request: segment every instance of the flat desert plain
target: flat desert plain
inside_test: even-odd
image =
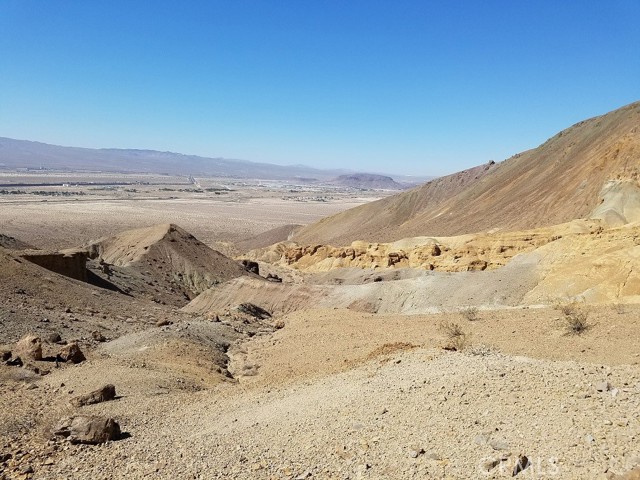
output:
[[[60,249],[78,245],[119,231],[165,223],[177,223],[209,245],[225,249],[224,243],[243,240],[283,225],[307,225],[327,216],[379,198],[393,192],[365,191],[333,187],[298,184],[287,182],[215,178],[193,179],[198,185],[191,183],[187,177],[101,173],[63,173],[59,172],[26,174],[0,171],[0,192],[5,191],[0,197],[0,231],[6,235],[22,239],[29,238],[37,248]]]

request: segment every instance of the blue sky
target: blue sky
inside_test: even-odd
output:
[[[422,175],[444,174],[492,160],[500,160],[539,144],[566,126],[640,99],[640,0],[580,1],[462,1],[343,0],[213,1],[92,1],[0,0],[0,136],[87,147],[145,148],[258,161]]]

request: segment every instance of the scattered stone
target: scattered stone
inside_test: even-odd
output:
[[[76,407],[80,407],[112,400],[116,397],[116,393],[115,386],[111,384],[107,384],[101,388],[84,395],[79,396],[72,399],[70,403]]]
[[[46,338],[46,341],[49,343],[57,343],[61,341],[62,340],[60,334],[54,332],[54,333],[49,334]]]
[[[93,339],[98,342],[104,342],[106,341],[106,337],[99,331],[93,331],[92,334]]]
[[[96,444],[118,439],[121,434],[120,426],[114,419],[104,417],[85,415],[78,415],[76,416],[63,418],[54,429],[54,434],[68,438],[71,443]]]
[[[158,320],[155,325],[158,327],[166,326],[171,324],[171,322],[169,320],[165,319],[160,319],[162,320]]]
[[[25,369],[33,372],[36,374],[40,374],[40,369],[36,366],[30,363],[26,363],[23,367]]]
[[[86,358],[75,341],[64,346],[60,351],[59,355],[62,361],[67,362],[71,362],[75,364],[80,363],[86,360]]]
[[[502,458],[497,458],[486,461],[483,465],[484,470],[488,472],[492,470],[496,467],[502,462]]]
[[[0,355],[2,359],[2,361],[6,361],[10,360],[12,356],[12,352],[7,350],[2,350],[1,352],[0,350]]]
[[[609,382],[605,381],[598,383],[595,387],[598,392],[607,392],[611,390],[611,386]]]
[[[257,275],[259,275],[259,265],[257,262],[248,260],[242,260],[242,264],[247,271],[253,273]]]
[[[269,281],[278,283],[282,283],[282,278],[277,275],[269,273],[266,278]]]
[[[38,361],[42,360],[42,343],[40,338],[34,335],[27,335],[20,340],[16,345],[14,350],[14,354],[20,357],[24,360],[33,360]]]
[[[8,366],[16,366],[21,367],[23,366],[23,362],[21,358],[20,357],[16,357],[14,358],[9,360],[4,363]]]
[[[413,448],[409,450],[409,456],[412,458],[416,458],[421,455],[425,453],[425,450],[421,448]]]
[[[253,317],[261,320],[271,318],[271,314],[263,308],[251,303],[242,303],[237,307],[240,312],[247,314]]]

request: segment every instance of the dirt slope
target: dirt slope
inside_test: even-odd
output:
[[[0,248],[0,345],[14,342],[27,333],[33,333],[46,339],[52,333],[58,333],[63,340],[78,339],[89,342],[94,331],[100,331],[108,338],[113,338],[128,332],[134,331],[163,319],[180,317],[175,312],[147,301],[138,300],[57,274],[24,259],[14,252]]]
[[[297,224],[289,224],[271,229],[249,238],[236,243],[235,246],[238,251],[244,252],[260,248],[264,248],[276,243],[289,240],[302,226]]]
[[[0,247],[13,250],[30,249],[34,248],[34,247],[20,240],[10,236],[2,234],[0,234]]]
[[[211,360],[193,356],[203,365],[189,365],[177,354],[171,369],[156,357],[158,344],[140,340],[137,335],[104,345],[104,354],[78,367],[55,369],[50,375],[28,381],[37,388],[20,388],[21,382],[6,382],[16,389],[6,391],[8,407],[0,413],[13,423],[0,422],[0,427],[27,430],[26,421],[34,422],[29,431],[45,431],[47,423],[73,411],[66,405],[71,396],[98,388],[106,381],[115,382],[120,399],[75,410],[117,418],[127,438],[100,446],[76,446],[36,437],[8,462],[8,478],[26,478],[19,473],[30,465],[33,479],[186,478],[280,479],[287,478],[511,479],[515,461],[521,453],[530,457],[531,466],[515,478],[609,479],[612,472],[626,472],[640,462],[637,440],[640,430],[637,415],[640,398],[640,371],[633,341],[638,336],[637,308],[625,314],[598,311],[594,329],[581,337],[565,336],[550,310],[520,309],[488,315],[466,325],[478,347],[463,353],[444,352],[438,347],[444,339],[438,329],[441,316],[387,317],[334,310],[312,311],[286,316],[285,327],[273,335],[254,338],[242,345],[246,362],[253,364],[252,375],[239,377],[239,381],[198,382]],[[196,329],[192,337],[201,336],[202,323],[190,322],[175,327],[175,332],[156,332],[155,337],[178,335]],[[32,407],[19,417],[15,410],[26,403]],[[611,389],[607,391],[597,389],[604,381]],[[502,462],[485,467],[491,460],[503,458]],[[480,341],[494,348],[479,348]]]
[[[152,299],[158,302],[181,306],[201,292],[215,285],[248,273],[239,263],[208,247],[186,231],[173,224],[165,224],[128,231],[96,241],[85,248],[96,261],[92,269],[95,273],[127,293]]]
[[[427,313],[441,310],[456,309],[468,305],[499,307],[519,305],[526,294],[536,286],[539,280],[535,264],[524,255],[505,267],[495,270],[450,273],[424,271],[423,275],[404,279],[356,284],[341,284],[340,277],[335,277],[336,284],[302,284],[274,283],[245,278],[238,278],[204,292],[183,308],[185,312],[210,315],[220,313],[241,303],[253,303],[273,313],[285,313],[313,308],[343,308],[374,313],[391,313],[404,314]]]
[[[304,228],[294,237],[294,241],[303,244],[319,244],[346,245],[356,240],[387,242],[414,236],[450,236],[492,229],[520,230],[563,223],[578,218],[588,218],[593,211],[595,218],[611,218],[617,223],[640,220],[640,206],[635,199],[639,190],[638,178],[640,171],[640,101],[604,115],[580,122],[556,135],[537,148],[514,156],[499,164],[482,166],[435,180],[415,189],[343,212]],[[604,212],[601,206],[594,212],[601,203],[605,203]]]

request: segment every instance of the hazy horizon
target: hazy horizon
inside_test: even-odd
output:
[[[429,5],[424,2],[286,2],[277,4],[209,2],[135,4],[119,1],[105,3],[44,3],[27,0],[10,0],[0,3],[0,47],[4,53],[0,89],[3,99],[0,136],[74,147],[144,149],[275,164],[424,176],[447,174],[492,160],[499,161],[540,144],[557,132],[581,120],[604,113],[640,99],[636,79],[640,73],[640,32],[636,27],[640,6],[636,1],[563,3],[545,1],[527,4],[495,1]]]

